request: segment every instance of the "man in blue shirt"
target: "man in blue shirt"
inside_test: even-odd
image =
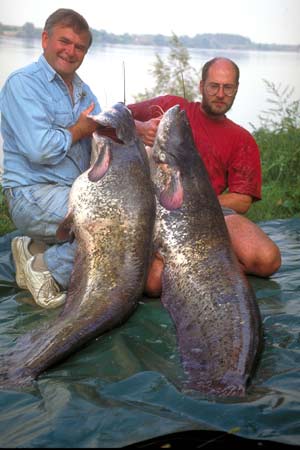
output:
[[[43,52],[38,61],[11,74],[2,89],[0,98],[4,159],[3,187],[12,219],[23,235],[12,240],[12,249],[16,270],[16,280],[19,287],[29,290],[38,305],[48,308],[54,308],[64,303],[67,289],[72,268],[76,243],[58,242],[55,235],[57,227],[66,214],[69,194],[72,183],[79,175],[89,167],[92,133],[97,129],[97,123],[86,116],[92,113],[98,114],[101,110],[96,98],[90,89],[76,74],[92,42],[92,35],[86,20],[75,11],[68,9],[59,9],[48,17],[42,36],[42,44]]]

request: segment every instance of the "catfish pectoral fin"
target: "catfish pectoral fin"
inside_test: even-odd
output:
[[[111,159],[111,152],[110,143],[107,141],[101,141],[96,143],[99,153],[97,158],[92,167],[88,173],[88,177],[89,181],[94,182],[96,182],[100,180],[106,173],[109,167]]]
[[[177,209],[181,207],[183,202],[183,188],[180,173],[178,170],[171,170],[171,174],[170,179],[165,190],[160,194],[159,200],[162,206],[168,210],[173,210]]]

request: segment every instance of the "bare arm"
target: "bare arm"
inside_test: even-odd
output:
[[[219,194],[218,198],[221,205],[222,206],[230,208],[240,214],[245,214],[249,209],[251,205],[253,200],[251,196],[237,193],[224,193],[220,195]]]

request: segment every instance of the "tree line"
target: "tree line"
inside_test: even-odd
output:
[[[197,34],[193,37],[185,35],[179,37],[180,42],[187,48],[214,49],[219,49],[224,50],[228,49],[245,50],[284,51],[300,51],[300,45],[294,45],[255,43],[248,38],[240,35],[221,33],[206,33],[202,34]],[[92,29],[94,43],[101,45],[108,44],[131,45],[140,45],[159,46],[169,47],[171,36],[167,36],[160,34],[153,35],[151,34],[131,34],[127,33],[119,34],[109,33],[104,30],[100,30]],[[27,22],[22,27],[0,24],[0,35],[10,36],[31,39],[36,38],[40,38],[42,32],[42,28],[36,28],[33,23]]]

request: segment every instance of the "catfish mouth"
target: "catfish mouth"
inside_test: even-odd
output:
[[[134,140],[135,136],[135,126],[133,118],[131,113],[127,107],[121,102],[114,104],[110,109],[102,111],[96,115],[89,114],[88,117],[97,122],[97,129],[94,133],[94,137],[105,137],[109,138],[113,141],[118,144],[126,144]]]
[[[116,128],[113,127],[109,125],[100,124],[95,132],[95,133],[97,136],[106,137],[111,139],[115,142],[119,144],[124,144],[124,142],[118,138],[116,132]]]

